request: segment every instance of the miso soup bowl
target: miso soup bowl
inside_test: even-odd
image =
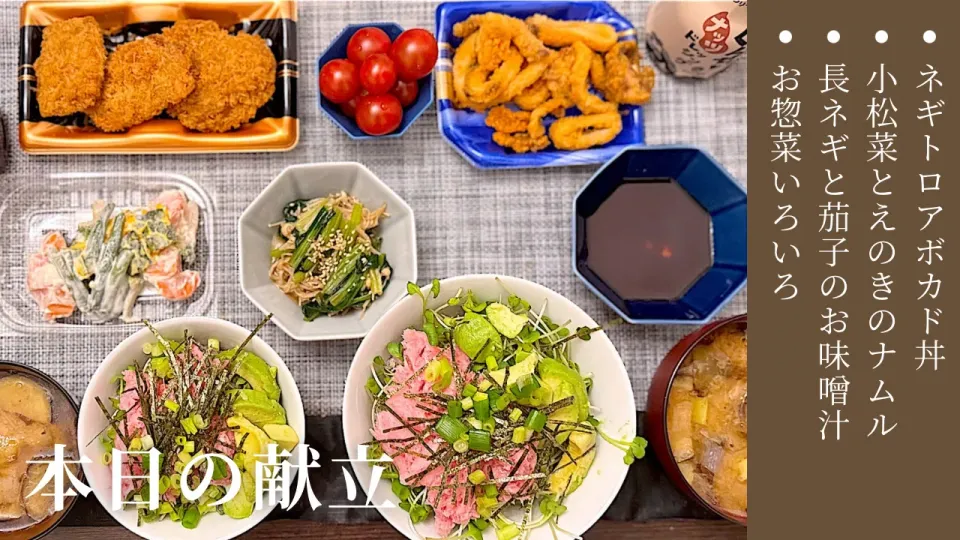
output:
[[[728,520],[743,525],[747,525],[747,515],[730,512],[712,504],[699,495],[696,491],[685,479],[674,457],[667,431],[667,409],[670,391],[678,371],[695,347],[719,330],[729,325],[747,322],[747,313],[712,322],[687,335],[670,350],[655,372],[648,395],[645,422],[645,435],[671,481],[679,491],[705,508]]]

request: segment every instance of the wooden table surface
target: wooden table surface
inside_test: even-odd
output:
[[[667,519],[647,522],[633,522],[601,521],[584,536],[586,540],[612,538],[619,539],[672,540],[747,540],[747,529],[725,521],[690,519]],[[300,520],[275,520],[262,523],[240,538],[247,539],[283,539],[298,538],[353,540],[368,539],[403,538],[387,523],[349,524],[332,524]],[[69,540],[134,540],[139,538],[118,525],[110,526],[62,526],[45,538]]]

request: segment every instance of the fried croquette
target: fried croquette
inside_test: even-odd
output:
[[[113,132],[122,131],[152,118],[168,107],[181,101],[193,91],[196,82],[190,72],[190,64],[186,54],[178,47],[159,36],[155,35],[119,46],[106,63],[106,75],[101,95],[96,104],[87,111],[94,124],[104,131]]]
[[[162,36],[182,49],[191,61],[191,67],[196,77],[195,59],[203,41],[210,39],[217,39],[225,36],[229,33],[212,20],[188,19],[179,21],[173,25],[162,30]]]
[[[276,61],[265,41],[258,36],[242,33],[236,35],[222,34],[207,34],[205,30],[203,38],[196,40],[191,52],[192,69],[196,79],[196,88],[186,99],[167,109],[168,113],[179,120],[185,127],[204,132],[224,132],[239,127],[248,122],[256,115],[257,110],[271,98],[275,89]]]
[[[41,116],[62,116],[80,112],[94,105],[101,92],[107,55],[100,27],[94,18],[87,16],[57,21],[44,28],[40,54],[34,65],[37,81],[37,99]]]

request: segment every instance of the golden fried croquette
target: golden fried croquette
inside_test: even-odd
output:
[[[37,81],[37,99],[41,115],[45,117],[67,115],[80,112],[94,105],[100,93],[104,78],[104,70],[107,56],[100,27],[93,17],[79,17],[55,22],[44,28],[40,55],[34,65]]]
[[[121,131],[146,121],[161,113],[166,108],[181,101],[193,91],[196,83],[190,73],[189,60],[182,50],[160,36],[155,35],[119,46],[107,61],[106,76],[101,96],[93,107],[87,111],[96,126],[107,132]]]
[[[227,31],[220,27],[216,22],[210,20],[189,19],[178,21],[173,25],[163,29],[162,36],[182,49],[188,56],[194,69],[194,60],[204,40],[211,39],[216,39],[227,35]]]
[[[270,99],[275,90],[276,60],[263,38],[245,33],[209,35],[205,33],[203,39],[196,40],[196,46],[192,51],[192,67],[197,82],[195,90],[183,101],[167,109],[168,113],[179,120],[185,127],[204,132],[224,132],[241,126],[254,117],[258,109]]]

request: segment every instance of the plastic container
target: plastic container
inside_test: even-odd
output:
[[[51,175],[9,192],[0,203],[0,230],[4,231],[4,241],[0,245],[0,322],[13,330],[24,333],[42,332],[54,328],[60,331],[89,331],[91,327],[124,325],[136,326],[118,319],[104,323],[91,322],[78,310],[70,317],[53,323],[44,321],[39,308],[26,288],[27,259],[30,253],[38,251],[42,237],[49,231],[60,230],[69,241],[75,236],[78,223],[91,219],[91,204],[100,199],[117,204],[117,210],[144,206],[165,189],[180,189],[200,207],[200,214],[195,261],[184,268],[197,270],[201,275],[201,284],[188,300],[172,301],[165,299],[149,284],[143,291],[133,311],[134,319],[157,320],[182,316],[198,316],[206,314],[212,306],[215,294],[215,275],[212,242],[214,235],[215,210],[211,196],[193,180],[176,173],[71,173]]]

